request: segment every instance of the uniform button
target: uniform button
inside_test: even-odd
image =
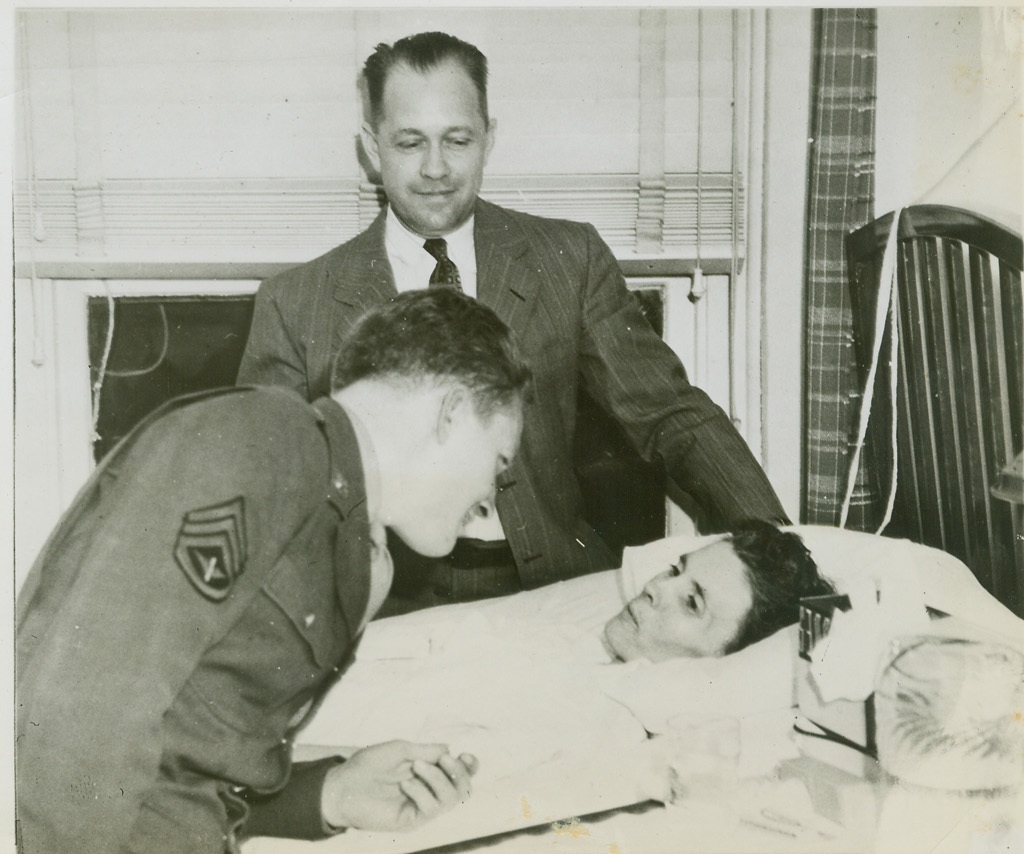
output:
[[[304,623],[306,628],[310,628],[313,624],[315,622],[316,616],[315,614],[307,614],[304,618]]]

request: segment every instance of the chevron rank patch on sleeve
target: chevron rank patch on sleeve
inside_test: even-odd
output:
[[[193,510],[185,514],[177,538],[174,551],[175,560],[193,586],[205,597],[213,601],[220,601],[226,598],[238,577],[245,571],[246,545],[244,498],[239,496],[228,501],[208,507]]]

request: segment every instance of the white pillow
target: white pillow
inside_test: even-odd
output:
[[[1004,636],[1016,644],[1024,642],[1024,622],[985,590],[965,563],[943,551],[905,540],[823,526],[796,526],[792,529],[800,535],[816,560],[820,572],[844,593],[869,584],[882,591],[888,586],[906,596],[919,596],[923,604],[956,617],[962,621]]]
[[[649,732],[664,732],[673,716],[749,716],[792,706],[797,649],[797,629],[793,625],[745,649],[721,658],[681,659],[657,663],[635,662],[608,669],[602,687],[637,715]],[[820,573],[844,593],[867,584],[887,587],[964,620],[1024,643],[1024,622],[986,592],[964,563],[943,552],[908,541],[824,526],[794,526],[818,564]],[[666,569],[681,555],[722,539],[722,535],[671,537],[625,550],[619,584],[625,602],[640,592],[647,580]]]

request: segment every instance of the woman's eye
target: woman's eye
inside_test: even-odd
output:
[[[697,600],[695,596],[691,594],[692,595],[687,596],[686,603],[688,611],[692,613],[696,613],[698,604]]]

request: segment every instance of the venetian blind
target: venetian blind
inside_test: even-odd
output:
[[[355,234],[375,214],[380,200],[360,164],[357,140],[361,107],[356,83],[361,63],[376,43],[424,29],[444,29],[479,45],[491,62],[490,104],[499,130],[483,193],[494,201],[535,213],[591,221],[622,256],[638,251],[637,221],[643,216],[659,225],[642,251],[685,257],[694,255],[697,219],[703,221],[701,243],[730,247],[741,201],[732,194],[733,68],[748,61],[733,49],[736,12],[689,9],[503,9],[221,9],[165,9],[23,10],[18,13],[19,116],[16,247],[42,260],[85,258],[209,261],[302,261]]]

